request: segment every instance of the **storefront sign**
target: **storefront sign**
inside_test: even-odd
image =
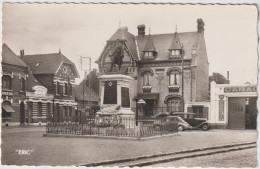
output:
[[[257,92],[257,87],[255,86],[242,86],[244,87],[240,86],[242,87],[225,87],[224,90],[225,93],[229,93],[242,92]]]
[[[4,92],[3,90],[2,95],[13,96],[13,92]]]

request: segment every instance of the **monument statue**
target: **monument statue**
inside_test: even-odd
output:
[[[114,70],[115,70],[115,65],[118,65],[118,68],[120,72],[121,66],[123,63],[124,51],[122,42],[119,41],[121,40],[116,40],[116,44],[115,46],[109,55],[110,59],[111,59],[110,72]]]

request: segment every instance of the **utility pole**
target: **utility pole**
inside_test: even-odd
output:
[[[83,107],[84,113],[86,113],[85,106],[85,84],[86,86],[85,82],[85,78],[87,77],[87,72],[88,70],[90,74],[91,68],[91,58],[89,57],[84,57],[80,56],[81,70],[84,71],[83,86]],[[88,65],[83,64],[86,62],[90,62],[89,63]],[[89,80],[89,87],[90,85],[90,78]]]
[[[184,113],[184,56],[182,53],[182,98],[183,102],[182,106],[183,110],[182,110]]]

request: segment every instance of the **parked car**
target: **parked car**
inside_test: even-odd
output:
[[[173,130],[178,128],[179,124],[180,125],[187,127],[188,127],[189,124],[188,124],[179,117],[177,116],[170,116],[163,114],[165,115],[161,115],[153,117],[154,119],[154,121],[153,126],[156,131],[165,130],[165,129],[169,130]]]
[[[187,127],[180,124],[179,126],[178,124],[178,130],[181,131],[187,130],[190,129],[203,129],[201,130],[205,131],[209,130],[210,126],[210,124],[207,120],[206,118],[194,118],[195,113],[176,112],[170,114],[173,115],[178,116],[182,118],[184,118],[182,119],[190,125],[187,129]]]

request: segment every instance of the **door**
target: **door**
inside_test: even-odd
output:
[[[245,121],[246,129],[256,129],[256,125],[257,121],[256,122],[257,116],[257,97],[248,97],[250,98],[246,98],[246,106]]]
[[[153,110],[154,100],[145,100],[146,103],[144,107],[144,115],[145,117],[149,117],[153,116]]]
[[[233,98],[229,97],[228,100],[228,127],[231,129],[245,129],[245,98],[242,97],[238,98]]]
[[[24,102],[21,102],[20,105],[20,124],[24,124],[25,120],[25,111]]]

